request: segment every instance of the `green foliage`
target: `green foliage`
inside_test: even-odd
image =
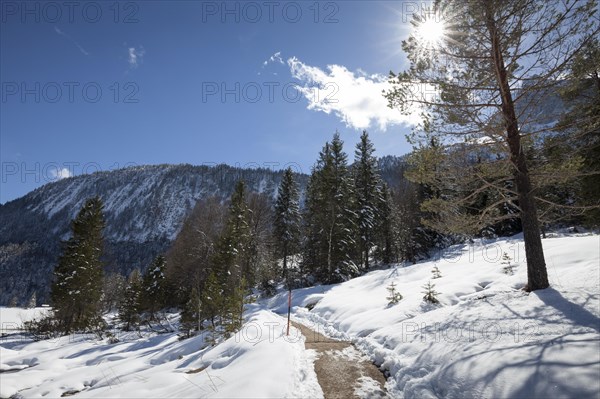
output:
[[[251,268],[250,244],[251,240],[249,219],[250,215],[246,200],[245,183],[240,180],[236,185],[234,192],[232,195],[229,207],[229,214],[223,231],[216,245],[215,254],[211,262],[214,268],[217,277],[223,285],[230,283],[231,289],[243,276],[254,283],[254,272]]]
[[[72,223],[72,236],[63,244],[63,252],[54,271],[54,281],[51,288],[51,298],[54,314],[57,321],[56,326],[63,332],[84,331],[97,328],[102,325],[101,312],[101,305],[103,270],[101,259],[103,243],[102,231],[104,227],[104,221],[102,212],[103,204],[98,197],[87,200]]]
[[[359,270],[355,263],[356,255],[356,218],[354,200],[353,186],[347,161],[347,156],[343,151],[343,143],[336,132],[331,143],[326,143],[312,172],[307,190],[306,208],[304,213],[306,238],[304,247],[303,266],[304,270],[313,275],[319,280],[326,283],[332,283],[339,282],[357,275]]]
[[[232,295],[228,296],[225,303],[226,313],[224,319],[224,329],[227,335],[233,334],[234,333],[241,328],[243,321],[243,316],[246,292],[248,290],[246,280],[242,278],[238,286],[234,288]]]
[[[203,303],[202,310],[202,317],[210,321],[212,326],[215,326],[217,316],[222,315],[224,307],[224,288],[217,277],[215,272],[213,270],[209,275],[205,283],[204,288],[201,292],[201,302]]]
[[[428,283],[423,286],[424,291],[421,292],[425,294],[423,298],[425,301],[434,304],[439,304],[439,301],[437,297],[440,293],[434,289],[435,285],[430,282],[432,281],[428,281]]]
[[[141,293],[140,297],[141,309],[150,313],[150,319],[153,319],[156,313],[157,312],[165,307],[171,294],[169,287],[170,288],[165,274],[166,260],[163,255],[159,255],[147,269],[143,277]]]
[[[600,42],[597,36],[591,40],[587,41],[581,50],[575,54],[569,65],[569,74],[568,79],[561,91],[562,98],[566,103],[571,105],[559,123],[559,129],[563,131],[568,135],[566,143],[561,146],[552,146],[558,156],[571,160],[575,159],[580,162],[580,173],[575,183],[571,187],[579,204],[585,207],[578,210],[583,219],[584,223],[592,227],[600,226],[600,91]]]
[[[274,238],[277,244],[278,255],[283,259],[283,267],[284,279],[289,287],[290,279],[288,264],[288,257],[298,251],[300,242],[300,222],[299,199],[299,193],[298,188],[294,180],[291,168],[288,168],[285,172],[279,188],[275,205],[274,224]]]
[[[186,337],[190,337],[193,331],[197,331],[201,329],[202,325],[203,302],[196,288],[193,288],[186,302],[181,311],[180,326],[180,331],[184,333]]]
[[[438,266],[436,265],[435,265],[431,272],[432,272],[432,279],[437,279],[442,277],[441,271],[440,271]]]
[[[138,327],[141,320],[140,316],[141,310],[142,278],[138,269],[134,269],[134,270],[129,277],[122,300],[119,306],[119,318],[122,323],[124,323],[123,328],[125,331],[129,331]]]
[[[494,227],[506,222],[513,226],[518,211],[528,259],[528,290],[547,288],[549,284],[540,234],[538,204],[549,199],[536,197],[541,184],[553,179],[536,178],[535,165],[527,157],[528,140],[534,145],[553,130],[547,114],[538,108],[543,99],[558,91],[568,71],[569,64],[600,32],[597,16],[597,1],[569,2],[568,7],[561,0],[535,1],[499,1],[441,0],[433,2],[431,12],[436,18],[441,15],[448,27],[437,45],[426,45],[418,33],[413,33],[401,44],[411,65],[403,72],[389,75],[392,88],[386,94],[390,107],[399,109],[406,114],[420,113],[423,119],[410,137],[418,155],[413,180],[434,189],[433,195],[424,201],[422,210],[432,216],[426,220],[429,226],[443,233],[471,235],[476,234],[488,235],[495,234]],[[415,13],[412,23],[417,27],[424,21]],[[433,137],[437,146],[429,145]]]
[[[355,151],[355,159],[353,170],[354,186],[353,190],[355,198],[354,205],[355,209],[357,236],[356,241],[360,249],[359,257],[360,265],[363,270],[368,270],[370,266],[369,262],[372,248],[376,243],[377,230],[384,228],[384,224],[388,223],[390,215],[387,211],[386,194],[379,172],[376,158],[374,154],[375,148],[364,130]],[[384,257],[390,260],[389,247],[383,250]],[[381,244],[386,244],[386,237],[382,237]],[[387,216],[387,220],[382,219]]]
[[[385,289],[387,289],[389,294],[386,298],[388,300],[388,304],[390,305],[394,305],[400,302],[403,298],[403,297],[400,293],[396,291],[396,286],[394,282],[393,282]]]

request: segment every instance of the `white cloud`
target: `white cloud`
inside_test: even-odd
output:
[[[268,59],[263,62],[263,67],[267,66],[269,63],[273,63],[276,62],[280,64],[285,65],[285,63],[281,56],[281,52],[279,51],[275,53]]]
[[[66,178],[72,177],[73,176],[70,170],[66,168],[59,168],[61,169],[55,168],[57,169],[51,169],[50,172],[50,177],[54,180],[60,180]]]
[[[140,46],[139,50],[134,47],[129,47],[128,50],[128,62],[130,66],[130,68],[134,69],[137,68],[140,63],[143,63],[143,58],[145,54],[145,50],[144,48]]]
[[[349,127],[356,129],[366,129],[375,126],[384,132],[389,126],[398,125],[414,125],[419,121],[417,113],[409,116],[401,114],[399,110],[389,108],[387,99],[383,96],[382,92],[390,88],[387,76],[377,74],[369,75],[361,70],[353,72],[340,65],[328,65],[326,71],[319,68],[305,64],[293,56],[287,61],[292,77],[300,81],[301,85],[299,89],[302,94],[308,101],[307,109],[324,112],[328,114],[333,113]]]

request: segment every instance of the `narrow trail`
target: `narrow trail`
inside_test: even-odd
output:
[[[314,364],[316,375],[324,394],[325,399],[372,398],[390,398],[383,388],[385,384],[385,378],[381,371],[364,357],[350,342],[334,340],[323,335],[299,323],[292,322],[293,326],[299,329],[306,338],[305,348],[317,351],[317,359]]]

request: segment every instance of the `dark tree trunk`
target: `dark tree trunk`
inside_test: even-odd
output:
[[[492,5],[487,2],[483,2],[486,6],[486,21],[492,44],[491,50],[497,82],[499,86],[502,103],[502,114],[504,118],[511,161],[513,165],[520,210],[520,215],[522,224],[527,262],[528,283],[525,290],[532,291],[549,287],[548,279],[543,250],[537,211],[530,181],[525,154],[522,147],[518,124],[501,48],[500,37],[493,14]]]

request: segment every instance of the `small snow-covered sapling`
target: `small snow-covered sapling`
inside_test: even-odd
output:
[[[389,293],[388,297],[385,298],[389,301],[389,305],[394,305],[398,303],[403,297],[400,293],[396,291],[396,287],[394,282],[392,282],[387,288],[387,289]]]
[[[501,264],[503,264],[503,272],[508,275],[513,275],[514,273],[514,265],[512,265],[511,260],[512,260],[510,256],[509,256],[507,252],[504,252],[502,257]]]
[[[425,294],[423,298],[426,302],[429,302],[435,304],[439,304],[439,299],[438,301],[437,296],[441,293],[434,290],[435,284],[432,284],[430,280],[429,279],[428,283],[423,286],[424,289],[423,293]]]

